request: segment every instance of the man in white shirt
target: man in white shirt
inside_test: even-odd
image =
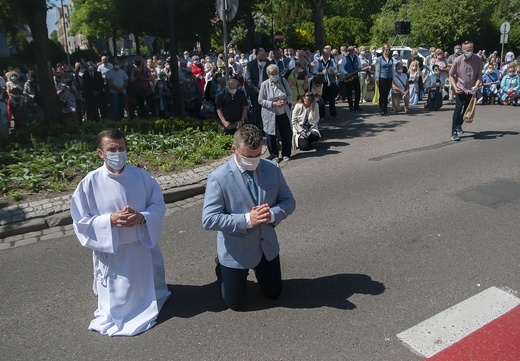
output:
[[[88,329],[110,336],[132,336],[148,330],[155,325],[155,321],[163,305],[171,294],[165,281],[164,260],[158,244],[162,229],[162,217],[166,210],[164,199],[157,181],[144,170],[126,164],[126,141],[123,133],[117,129],[107,129],[98,134],[98,156],[104,160],[104,165],[89,173],[80,183],[72,196],[71,209],[74,230],[80,243],[93,251],[94,277],[93,290],[98,298],[98,307]]]
[[[124,115],[124,109],[126,93],[126,88],[128,84],[129,77],[124,70],[120,68],[120,64],[117,58],[114,61],[113,68],[108,71],[105,76],[105,80],[109,88],[110,95],[112,100],[112,116],[114,120],[118,121],[122,119]]]
[[[324,47],[321,58],[316,63],[313,70],[313,74],[323,74],[324,78],[323,89],[322,98],[323,96],[323,101],[329,105],[329,112],[332,119],[337,119],[337,113],[335,105],[335,101],[337,93],[337,86],[336,81],[337,69],[336,65],[334,61],[330,56],[330,51]]]
[[[104,78],[106,74],[111,68],[112,70],[113,66],[112,64],[108,62],[108,57],[105,55],[104,54],[101,58],[101,64],[98,66],[97,71],[100,72]]]

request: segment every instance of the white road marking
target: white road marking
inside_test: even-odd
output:
[[[478,294],[402,332],[397,335],[398,338],[418,354],[424,357],[430,357],[455,343],[520,304],[520,298],[513,295],[496,287],[491,287]]]

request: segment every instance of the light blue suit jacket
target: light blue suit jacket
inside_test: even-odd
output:
[[[219,262],[226,267],[238,269],[247,269],[256,267],[259,263],[263,253],[269,262],[279,254],[279,245],[275,227],[295,210],[295,200],[283,176],[278,164],[262,158],[256,170],[257,173],[259,204],[268,204],[275,219],[274,223],[264,223],[248,229],[245,214],[250,212],[255,204],[242,175],[233,156],[230,160],[213,171],[208,177],[202,215],[202,223],[204,230],[217,230],[217,250]]]

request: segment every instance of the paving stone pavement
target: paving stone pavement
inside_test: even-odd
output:
[[[53,198],[11,206],[0,210],[0,250],[16,247],[59,237],[73,235],[72,224],[70,213],[70,202],[72,194]],[[206,165],[183,172],[160,176],[157,180],[163,192],[169,210],[193,205],[193,200],[202,199],[205,189],[205,182],[209,173],[214,169],[228,160],[228,156]]]

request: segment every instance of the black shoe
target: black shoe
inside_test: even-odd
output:
[[[215,271],[217,279],[217,281],[219,284],[219,286],[222,282],[222,278],[221,267],[220,263],[217,263],[216,268],[215,266]]]
[[[353,107],[349,107],[349,110],[352,111],[355,109]]]
[[[381,116],[385,116],[386,115],[384,111],[382,111],[380,112]]]
[[[358,110],[360,110],[362,109],[358,106],[353,109],[360,111]]]

